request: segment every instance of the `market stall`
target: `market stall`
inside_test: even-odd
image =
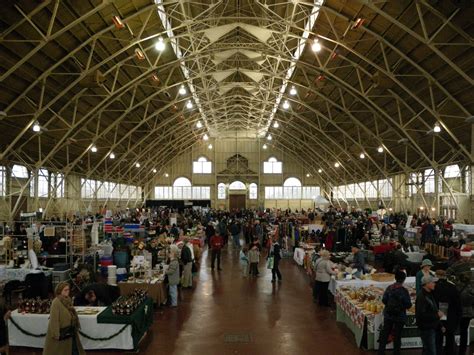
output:
[[[127,294],[131,293],[134,289],[143,289],[147,291],[149,297],[153,300],[154,304],[158,305],[165,304],[167,297],[166,286],[162,280],[154,279],[149,282],[126,281],[117,283],[120,289],[120,294]]]
[[[113,349],[126,350],[133,350],[138,348],[138,344],[140,340],[144,335],[153,321],[153,299],[147,298],[131,315],[123,315],[113,314],[112,307],[75,307],[78,313],[81,326],[80,335],[81,342],[85,350]],[[8,321],[8,334],[10,346],[17,346],[37,348],[43,348],[49,320],[49,314],[20,313],[15,309]]]
[[[338,280],[332,278],[329,283],[329,291],[334,295],[336,295],[336,290],[342,287],[347,286],[357,288],[363,287],[367,287],[372,285],[379,288],[384,289],[396,281],[385,281],[363,280],[359,279],[343,280]],[[415,287],[416,279],[415,277],[407,277],[404,283],[405,286],[410,287]]]

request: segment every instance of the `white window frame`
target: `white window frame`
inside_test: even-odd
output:
[[[263,173],[266,174],[282,174],[282,162],[278,161],[275,157],[271,157],[266,161],[264,161],[263,166]]]
[[[211,174],[212,172],[212,162],[207,160],[207,158],[203,157],[199,157],[197,161],[193,161],[193,174]]]
[[[240,191],[245,190],[247,189],[245,183],[242,182],[238,180],[237,180],[233,182],[228,186],[229,191]]]
[[[21,179],[29,178],[29,175],[28,170],[25,166],[17,164],[16,164],[12,166],[11,173],[11,177],[18,178],[23,178]]]
[[[258,185],[255,183],[251,183],[249,186],[249,199],[254,200],[258,199]]]
[[[226,185],[223,183],[219,183],[217,187],[217,197],[219,200],[223,200],[226,199]]]

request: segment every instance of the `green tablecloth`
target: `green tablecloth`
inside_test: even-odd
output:
[[[138,343],[153,322],[153,301],[151,298],[147,298],[131,315],[113,315],[111,305],[98,315],[97,319],[97,323],[129,324],[133,325],[132,326],[132,335],[135,349],[139,348],[138,347]]]
[[[337,305],[336,319],[338,322],[342,322],[351,330],[354,335],[356,343],[359,348],[363,347],[369,350],[374,349],[375,335],[371,332],[367,332],[367,321],[365,321],[363,329],[358,327],[351,319],[349,315],[343,311],[339,305]]]

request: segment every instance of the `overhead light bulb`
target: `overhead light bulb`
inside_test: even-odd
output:
[[[433,207],[430,209],[434,212],[436,209],[437,208]]]
[[[265,151],[267,149],[267,145],[265,144],[264,143],[262,147]]]
[[[292,86],[290,90],[290,95],[294,96],[295,94],[296,96],[297,92],[295,86]]]
[[[155,168],[151,171],[153,171],[153,173],[157,173],[157,169]]]
[[[192,104],[191,100],[188,100],[186,106],[188,109],[192,109],[193,108],[193,104]]]
[[[165,49],[165,45],[164,41],[162,37],[159,37],[157,42],[155,44],[155,49],[159,51],[163,51]]]
[[[97,151],[97,147],[96,146],[92,146],[90,150],[94,153],[98,152]]]
[[[439,124],[437,122],[434,126],[433,130],[436,134],[437,133],[441,132],[441,128]]]
[[[288,109],[290,106],[289,102],[286,100],[285,100],[283,104],[283,108],[286,109]]]
[[[115,155],[112,151],[109,155],[110,160],[111,159],[115,159]]]
[[[318,40],[316,40],[318,39],[314,40],[312,47],[313,52],[317,52],[321,51],[322,47]]]
[[[279,124],[276,120],[273,125],[273,128],[278,128],[279,126]]]
[[[334,165],[336,168],[340,167],[340,165],[337,161]]]
[[[381,145],[380,147],[377,148],[377,150],[379,153],[383,153],[384,149]]]
[[[360,159],[365,159],[365,154],[364,153],[360,153]]]
[[[185,95],[187,92],[185,87],[183,86],[185,85],[181,85],[179,89],[179,94],[181,95]]]
[[[272,136],[270,133],[267,137],[267,140],[271,141],[272,140]]]
[[[421,210],[424,210],[424,207],[422,206],[421,205],[419,209]]]
[[[213,145],[211,144],[209,144],[208,147],[208,149],[212,150],[213,149]]]
[[[169,174],[167,173],[165,173],[165,177],[169,177]]]
[[[202,124],[201,121],[199,121],[196,123],[196,127],[199,129],[202,128]]]
[[[134,165],[138,168],[140,168],[140,166],[141,166],[139,162],[138,162]]]
[[[207,141],[209,138],[210,137],[206,134],[203,135],[203,140]]]
[[[32,129],[35,132],[40,132],[41,128],[38,122],[39,121],[36,121],[33,126]]]
[[[310,177],[310,174],[308,173],[307,172],[306,177]]]
[[[318,173],[322,173],[322,169],[318,169]]]

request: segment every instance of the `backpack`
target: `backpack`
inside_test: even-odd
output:
[[[388,299],[387,304],[385,307],[385,314],[392,317],[399,317],[405,311],[405,307],[403,305],[402,298],[402,294],[399,292],[394,292],[400,287],[391,287],[389,291],[389,295]]]

